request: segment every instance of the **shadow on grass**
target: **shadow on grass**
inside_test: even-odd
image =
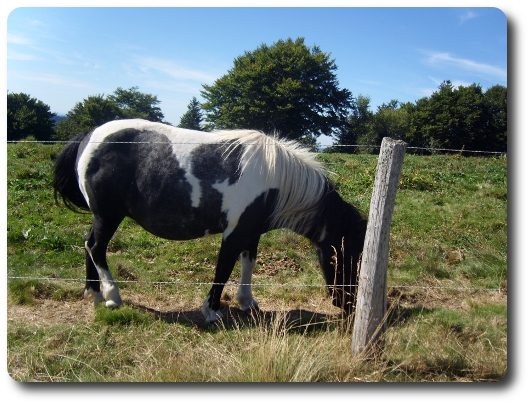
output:
[[[347,320],[338,316],[299,309],[286,311],[264,311],[260,309],[249,312],[243,311],[239,308],[230,306],[222,302],[220,310],[223,315],[223,320],[212,324],[205,321],[204,316],[200,310],[160,311],[138,303],[132,302],[126,300],[125,303],[131,307],[149,314],[158,320],[169,323],[177,323],[195,327],[201,330],[214,330],[222,324],[225,329],[239,329],[242,327],[255,327],[259,325],[269,325],[273,323],[275,318],[282,317],[288,330],[292,333],[308,333],[332,329],[343,326]]]

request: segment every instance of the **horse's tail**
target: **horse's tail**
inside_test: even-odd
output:
[[[89,210],[89,206],[80,190],[76,170],[76,163],[79,145],[83,139],[87,134],[87,132],[77,134],[73,137],[57,158],[55,162],[53,184],[55,201],[59,204],[59,195],[66,207],[75,212],[80,212],[79,209],[85,210]]]

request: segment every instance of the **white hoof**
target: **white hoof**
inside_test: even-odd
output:
[[[218,321],[223,319],[223,316],[221,312],[219,311],[209,310],[209,314],[204,314],[205,316],[205,321],[208,323],[214,323]]]
[[[257,301],[253,299],[249,300],[243,301],[239,301],[240,307],[242,311],[247,312],[247,313],[252,311],[253,310],[259,310],[259,306]]]
[[[93,303],[94,307],[95,306],[99,303],[105,300],[101,291],[95,292],[94,290],[90,289],[85,289],[84,294],[84,299],[88,301]]]
[[[209,323],[214,323],[219,320],[223,320],[223,316],[220,311],[216,311],[210,308],[209,305],[209,295],[205,300],[201,309],[201,311],[205,317],[206,322]]]
[[[122,305],[123,303],[121,296],[120,296],[118,288],[114,286],[115,287],[109,288],[107,289],[103,288],[103,296],[106,302],[105,305],[108,308],[116,308]]]
[[[108,308],[116,308],[120,307],[123,303],[123,302],[120,297],[119,303],[113,300],[108,300],[105,302],[105,306]]]

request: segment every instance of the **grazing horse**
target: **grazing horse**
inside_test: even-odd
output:
[[[107,307],[117,307],[123,304],[117,285],[110,273],[106,259],[107,245],[123,219],[129,216],[146,230],[159,237],[174,240],[188,240],[222,232],[222,240],[212,286],[202,308],[206,321],[211,322],[221,319],[220,304],[221,294],[237,260],[241,256],[241,282],[236,296],[242,311],[259,307],[252,295],[250,284],[260,236],[273,229],[287,228],[308,238],[316,247],[321,268],[334,305],[351,312],[357,277],[357,264],[364,245],[366,221],[356,208],[344,201],[335,190],[322,165],[314,159],[314,155],[296,143],[268,136],[256,131],[242,130],[211,132],[194,131],[138,119],[111,121],[93,130],[76,135],[57,158],[54,170],[55,201],[60,198],[68,208],[89,210],[93,215],[92,226],[85,240],[86,258],[86,283],[84,295],[95,304],[104,300]]]

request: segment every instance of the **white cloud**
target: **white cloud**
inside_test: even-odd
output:
[[[25,45],[29,45],[33,42],[32,41],[26,37],[12,34],[8,32],[7,37],[7,42],[8,44]]]
[[[75,87],[78,88],[87,88],[91,87],[90,84],[71,79],[67,77],[63,76],[47,74],[36,74],[38,75],[21,74],[14,72],[9,72],[9,76],[10,80],[20,80],[37,82],[55,85],[58,86],[63,86],[69,88]]]
[[[445,67],[445,66],[468,71],[474,73],[491,77],[496,79],[505,81],[507,77],[507,69],[473,61],[468,59],[458,58],[453,56],[449,53],[445,52],[430,52],[426,64],[436,67]]]
[[[36,60],[37,58],[33,55],[25,53],[21,53],[8,49],[7,55],[7,59],[10,60]]]
[[[474,18],[478,17],[478,14],[470,10],[467,10],[465,14],[461,14],[459,17],[460,21],[460,24],[462,24],[467,21]]]
[[[148,73],[152,71],[157,72],[176,80],[189,80],[202,83],[213,83],[218,77],[218,75],[196,69],[188,68],[180,65],[172,61],[151,57],[136,57],[134,63],[139,70],[144,73]]]

